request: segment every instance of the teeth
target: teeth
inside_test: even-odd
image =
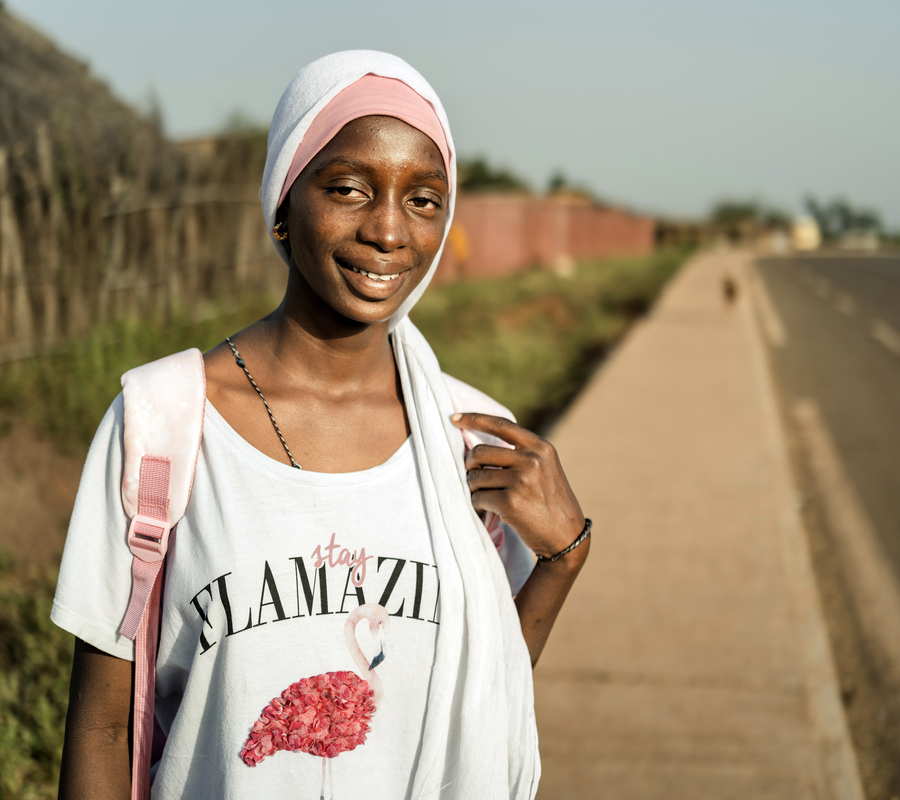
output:
[[[398,273],[390,275],[381,275],[373,273],[351,266],[350,265],[351,270],[357,273],[361,274],[374,280],[384,281],[388,281],[396,279],[402,273]]]

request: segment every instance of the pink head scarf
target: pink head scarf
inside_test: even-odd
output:
[[[278,207],[282,204],[292,184],[307,165],[324,146],[350,121],[367,116],[387,116],[399,119],[424,133],[433,141],[440,151],[449,180],[450,172],[450,150],[445,133],[432,105],[414,90],[401,80],[367,74],[338,93],[316,117],[297,148],[282,187],[278,201]]]

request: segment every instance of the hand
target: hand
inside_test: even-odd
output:
[[[458,427],[493,435],[511,444],[515,449],[479,444],[467,453],[465,464],[473,505],[477,510],[494,512],[513,528],[527,546],[538,555],[549,557],[568,547],[578,536],[585,524],[585,518],[567,480],[554,447],[546,440],[509,420],[500,417],[475,413],[453,414],[451,420]]]

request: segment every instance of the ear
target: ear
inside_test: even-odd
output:
[[[288,217],[289,207],[289,193],[276,211],[275,224],[282,223],[286,226]],[[288,254],[289,258],[291,257],[291,253],[290,238],[288,237],[281,242]]]
[[[288,209],[289,209],[289,192],[281,204],[276,210],[275,223],[286,222]]]

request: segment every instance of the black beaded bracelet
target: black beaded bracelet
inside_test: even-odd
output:
[[[573,550],[585,540],[590,534],[592,526],[592,519],[585,518],[586,522],[583,530],[571,545],[554,555],[548,557],[537,555],[537,560],[544,562],[555,562],[560,558]]]

